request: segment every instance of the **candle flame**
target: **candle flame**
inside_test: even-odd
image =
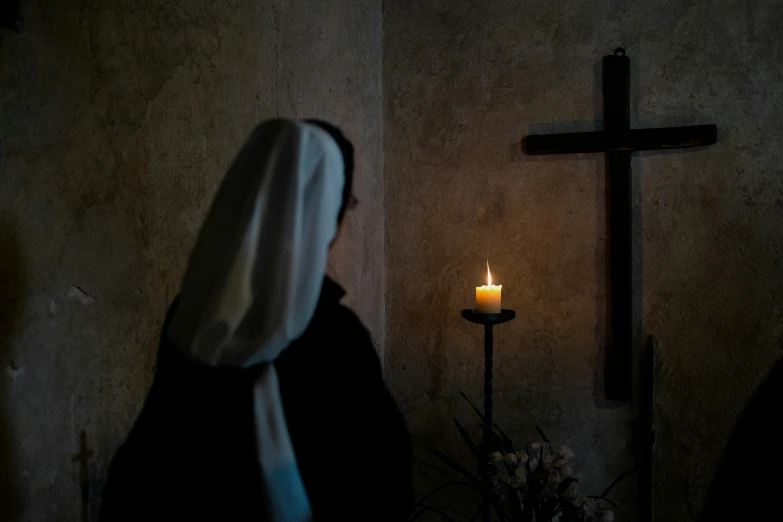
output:
[[[488,281],[488,286],[491,286],[492,284],[492,279],[488,263],[488,259],[487,261],[487,265]]]

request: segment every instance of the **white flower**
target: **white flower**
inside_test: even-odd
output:
[[[585,498],[580,499],[581,503],[581,509],[585,516],[590,517],[594,514],[595,510],[595,502],[591,499]]]
[[[579,508],[582,513],[580,519],[589,522],[613,522],[614,518],[614,512],[606,506],[607,502],[602,499],[591,499],[586,497],[582,497],[571,502],[573,505]],[[567,490],[566,495],[570,494]]]
[[[551,467],[554,463],[556,459],[554,454],[546,452],[544,452],[544,453],[541,457],[541,461],[543,466],[545,469]]]
[[[520,494],[527,489],[527,475],[525,469],[522,467],[518,467],[509,478],[508,481],[509,485],[516,489]]]
[[[527,473],[524,467],[521,466],[516,468],[514,472],[514,477],[517,481],[518,485],[517,488],[525,487],[527,484]]]
[[[569,447],[565,445],[560,445],[555,452],[557,456],[561,459],[570,459],[574,457],[574,453]]]
[[[491,454],[490,455],[490,459],[493,463],[497,463],[502,461],[505,459],[504,458],[503,454],[497,451],[496,451]]]
[[[566,490],[563,495],[563,499],[567,501],[572,503],[576,500],[577,496],[577,490],[576,488],[572,483]]]
[[[516,453],[517,461],[520,465],[523,465],[528,462],[529,457],[528,457],[527,453],[523,451],[520,451]]]
[[[541,450],[548,451],[549,449],[549,444],[546,442],[536,442],[531,444],[531,453],[536,454],[540,454]]]

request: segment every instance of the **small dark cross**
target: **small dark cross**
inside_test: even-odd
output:
[[[526,136],[525,149],[528,154],[563,154],[597,152],[606,152],[609,235],[609,260],[610,286],[608,300],[610,323],[608,335],[605,387],[606,397],[613,400],[630,400],[632,393],[633,354],[632,349],[633,322],[632,315],[632,284],[631,175],[630,160],[632,151],[671,149],[711,145],[717,142],[717,129],[715,125],[706,125],[666,128],[630,129],[630,102],[629,93],[630,61],[621,47],[612,55],[605,56],[603,62],[604,131]]]
[[[81,520],[84,522],[89,522],[90,516],[90,512],[89,505],[90,501],[89,494],[89,458],[93,456],[94,452],[88,448],[87,437],[86,431],[82,430],[80,434],[80,452],[72,457],[73,462],[79,463],[80,467],[80,475],[79,479],[80,483],[81,499]]]

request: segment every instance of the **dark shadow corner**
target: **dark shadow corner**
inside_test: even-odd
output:
[[[0,0],[0,30],[6,29],[11,30],[17,30],[22,21],[20,7],[20,0]]]
[[[15,449],[10,422],[7,415],[8,407],[11,400],[10,391],[18,364],[15,360],[12,351],[12,343],[21,326],[28,281],[17,223],[6,215],[0,214],[0,373],[0,439],[0,520],[10,522],[19,521],[23,510],[22,494],[18,481],[19,471],[15,462]]]
[[[779,520],[781,511],[778,498],[783,487],[783,424],[781,417],[783,398],[783,359],[779,359],[753,394],[738,419],[710,486],[700,521],[707,522],[729,520]]]

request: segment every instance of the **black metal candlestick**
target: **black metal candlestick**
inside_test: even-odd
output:
[[[482,449],[484,461],[480,462],[483,478],[483,499],[482,510],[484,522],[490,522],[492,487],[490,455],[492,445],[492,429],[493,423],[492,416],[493,410],[492,395],[493,345],[493,326],[515,319],[515,310],[502,309],[500,313],[494,314],[481,313],[474,309],[464,309],[461,317],[471,322],[484,325],[485,333],[484,351],[485,357],[484,390],[484,401],[483,438]]]

